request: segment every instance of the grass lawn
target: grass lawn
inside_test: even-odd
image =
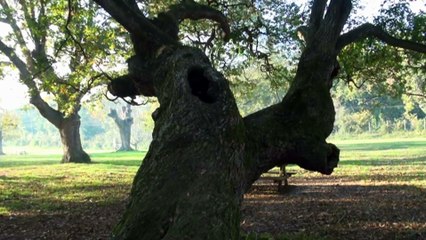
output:
[[[290,170],[298,173],[289,180],[291,186],[286,194],[278,194],[271,183],[257,183],[251,192],[246,194],[242,209],[242,230],[250,234],[250,239],[255,239],[259,236],[281,236],[285,232],[297,239],[417,239],[426,238],[426,138],[412,139],[361,140],[351,141],[333,141],[341,150],[341,162],[331,177],[305,171],[295,166],[290,166]],[[127,153],[91,153],[93,164],[60,164],[60,154],[34,155],[10,155],[0,156],[0,239],[108,239],[108,235],[123,211],[133,178],[146,152],[131,152]]]
[[[128,193],[129,187],[145,153],[146,152],[129,152],[125,153],[99,153],[91,154],[92,158],[92,164],[60,164],[61,155],[46,155],[0,156],[0,214],[5,215],[9,215],[18,212],[30,214],[53,211],[64,208],[67,203],[96,202],[105,204],[125,198]]]

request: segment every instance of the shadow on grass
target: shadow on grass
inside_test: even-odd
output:
[[[263,233],[276,234],[296,232],[303,232],[309,234],[315,234],[332,239],[423,239],[426,235],[426,201],[426,193],[424,189],[413,186],[389,185],[374,186],[356,185],[293,185],[291,189],[284,194],[274,192],[270,184],[255,184],[245,197],[242,209],[242,230],[249,233]]]
[[[395,166],[400,165],[425,166],[426,164],[426,155],[424,156],[412,158],[394,159],[383,160],[379,159],[363,160],[349,159],[351,160],[344,160],[340,161],[339,165],[345,166],[344,165],[365,166]]]
[[[12,213],[21,212],[28,212],[36,213],[41,211],[46,212],[52,212],[60,210],[74,210],[69,206],[73,204],[79,205],[80,204],[91,203],[99,205],[107,205],[113,202],[122,200],[127,196],[130,189],[130,184],[86,184],[70,186],[46,186],[41,182],[32,182],[27,184],[19,191],[15,191],[11,190],[2,192],[0,196],[1,207]],[[25,184],[25,182],[19,182],[23,179],[15,178],[7,178],[10,184],[8,188],[13,188],[17,183],[22,188],[21,184]],[[47,178],[41,179],[46,182]]]
[[[299,233],[332,239],[420,239],[426,231],[426,204],[425,200],[426,192],[422,189],[411,186],[388,185],[378,186],[352,185],[301,185],[291,184],[291,189],[284,194],[278,194],[270,189],[276,187],[270,184],[256,184],[253,188],[245,197],[242,208],[242,220],[241,225],[244,232],[249,233],[265,233],[278,236],[283,233]],[[62,192],[102,192],[111,197],[107,199],[103,197],[96,198],[86,197],[74,200],[35,198],[27,193],[14,196],[15,200],[21,202],[21,206],[13,205],[13,201],[0,201],[2,206],[13,210],[14,214],[10,216],[0,216],[0,239],[108,239],[111,231],[123,213],[127,194],[116,194],[116,190],[130,187],[125,184],[88,185],[81,186],[61,187],[55,190]]]
[[[0,215],[0,239],[93,239],[109,239],[113,228],[117,223],[119,219],[123,214],[126,202],[125,199],[117,199],[107,203],[86,201],[86,202],[61,201],[60,203],[55,203],[58,207],[54,210],[47,211],[43,210],[36,211],[32,213],[26,212],[22,212],[18,214],[10,216],[4,216]]]

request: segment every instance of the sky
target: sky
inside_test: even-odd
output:
[[[27,90],[26,86],[19,83],[16,77],[7,77],[0,80],[0,108],[7,109],[16,109],[21,107],[29,103],[27,95]],[[375,15],[380,7],[381,0],[361,0],[361,5],[365,6],[364,10],[359,12],[364,16],[370,18]],[[426,9],[426,0],[415,0],[411,2],[411,3],[414,10],[422,9]],[[3,34],[2,33],[6,27],[4,24],[0,23],[0,38]],[[297,2],[301,0],[293,0]]]

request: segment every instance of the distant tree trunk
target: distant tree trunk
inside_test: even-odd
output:
[[[83,150],[81,142],[80,131],[80,118],[78,114],[75,114],[67,118],[64,118],[59,128],[60,135],[63,146],[63,152],[62,163],[88,163],[91,161],[89,155]]]
[[[41,115],[51,123],[59,130],[63,149],[62,163],[87,163],[91,162],[90,156],[83,150],[81,142],[80,131],[80,117],[78,114],[79,109],[75,109],[73,113],[69,116],[65,117],[62,113],[51,108],[37,93],[30,98],[30,102],[37,108]]]
[[[131,147],[131,127],[133,123],[133,119],[131,115],[131,107],[132,106],[128,105],[122,107],[121,116],[122,117],[118,116],[117,112],[115,109],[111,109],[109,114],[107,115],[114,119],[114,121],[119,129],[120,136],[121,142],[121,147],[116,151],[134,151]]]
[[[0,155],[4,155],[2,141],[3,141],[2,130],[1,128],[0,131]]]

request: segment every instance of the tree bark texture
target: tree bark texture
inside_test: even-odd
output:
[[[153,114],[155,125],[151,146],[135,178],[128,207],[121,221],[115,229],[113,239],[239,239],[239,207],[244,193],[261,174],[275,166],[287,163],[295,163],[304,168],[330,174],[337,165],[339,150],[334,145],[326,143],[325,139],[331,132],[334,119],[334,110],[329,91],[330,87],[330,77],[335,63],[333,58],[312,53],[316,58],[302,58],[293,86],[281,103],[277,104],[245,118],[241,117],[226,79],[212,67],[206,56],[198,49],[186,47],[175,47],[167,50],[157,59],[158,64],[154,74],[155,91],[161,105]]]
[[[61,123],[58,128],[60,133],[61,140],[63,145],[63,152],[62,163],[89,163],[91,160],[89,155],[83,150],[80,138],[80,118],[78,114],[74,114],[69,117],[62,119]]]
[[[3,132],[1,128],[0,131],[0,155],[4,155],[5,154],[3,150]]]
[[[245,137],[244,124],[239,113],[232,94],[224,77],[212,68],[206,56],[198,49],[183,47],[171,50],[171,54],[164,54],[157,60],[161,63],[154,73],[160,106],[153,114],[155,125],[152,143],[134,181],[129,204],[123,218],[113,233],[114,239],[237,239],[239,234],[239,207],[244,188],[241,182],[244,172]]]
[[[113,232],[113,239],[144,239],[148,240],[163,239],[239,239],[239,208],[244,193],[261,174],[276,166],[288,163],[293,163],[307,169],[330,175],[339,161],[339,148],[324,141],[332,131],[335,113],[330,92],[332,76],[337,64],[336,60],[337,52],[325,43],[330,41],[328,34],[321,40],[311,40],[317,43],[306,48],[300,60],[299,67],[292,86],[282,102],[243,118],[240,115],[232,93],[225,78],[212,67],[207,57],[199,49],[180,46],[166,47],[150,64],[153,70],[151,75],[155,93],[161,106],[152,114],[155,124],[152,144],[134,180],[128,207],[122,219]]]
[[[112,109],[111,109],[109,114],[107,115],[109,116],[113,119],[117,126],[118,127],[121,141],[121,145],[119,149],[116,151],[134,151],[131,147],[131,128],[133,123],[133,119],[131,116],[131,110],[130,106],[127,106],[122,108],[122,117],[119,116],[116,110]]]

